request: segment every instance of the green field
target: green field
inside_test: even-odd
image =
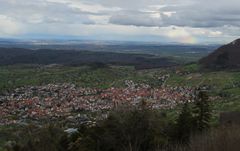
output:
[[[100,68],[95,68],[87,66],[76,67],[58,66],[53,67],[43,66],[24,65],[12,66],[4,66],[0,67],[0,88],[2,93],[5,90],[11,90],[18,87],[25,86],[43,85],[51,83],[73,83],[81,87],[99,88],[120,87],[124,87],[124,80],[132,80],[137,83],[143,83],[148,84],[153,87],[159,87],[161,82],[157,79],[160,75],[170,74],[170,78],[166,81],[166,85],[171,86],[188,86],[195,87],[205,85],[210,87],[211,89],[210,95],[217,96],[221,96],[221,102],[219,108],[223,108],[221,104],[226,104],[226,106],[231,106],[231,103],[225,101],[229,101],[232,102],[233,110],[235,110],[240,106],[234,104],[238,103],[240,92],[240,72],[234,71],[201,71],[199,66],[195,64],[190,64],[172,69],[161,69],[139,70],[135,70],[135,68],[130,66],[111,66]],[[231,109],[231,107],[226,107],[226,108]]]
[[[155,83],[153,73],[158,72],[157,70],[148,72],[149,71],[137,71],[132,67],[110,66],[112,67],[100,68],[96,69],[94,68],[85,66],[81,67],[53,67],[47,68],[49,67],[29,66],[11,66],[7,67],[0,67],[0,89],[2,90],[11,89],[23,86],[38,85],[42,85],[52,83],[73,83],[79,85],[77,86],[86,87],[107,88],[112,86],[119,87],[124,86],[124,80],[133,80],[140,83]]]
[[[166,81],[166,85],[171,86],[189,86],[194,87],[202,85],[206,85],[211,88],[210,95],[213,96],[219,96],[219,99],[212,103],[213,114],[212,125],[217,125],[219,113],[225,111],[240,111],[240,72],[236,71],[201,71],[199,66],[195,64],[190,64],[181,67],[165,69],[135,70],[135,68],[130,66],[111,66],[100,68],[95,68],[87,66],[76,67],[58,66],[53,67],[45,66],[26,65],[10,66],[4,66],[0,67],[0,86],[1,92],[23,86],[45,85],[51,83],[73,83],[81,87],[101,88],[118,87],[125,87],[124,82],[126,80],[132,80],[137,83],[143,83],[148,84],[153,87],[159,87],[161,82],[159,82],[158,77],[162,75],[169,74],[170,78]],[[9,135],[8,131],[14,131],[14,126],[0,126],[0,151],[8,139],[14,136]],[[179,107],[167,111],[168,116],[174,121],[181,107]]]
[[[166,74],[170,74],[170,78],[166,82],[167,85],[172,86],[189,86],[193,87],[205,85],[212,87],[213,92],[217,94],[220,93],[228,95],[236,95],[240,94],[240,72],[232,71],[207,71],[201,72],[196,64],[188,65],[174,69],[161,69],[139,70],[135,70],[134,67],[128,66],[112,66],[101,68],[93,68],[88,66],[74,67],[70,67],[62,66],[58,67],[36,66],[8,66],[0,67],[0,89],[3,90],[7,89],[11,89],[23,86],[42,85],[52,83],[73,83],[79,86],[84,87],[104,88],[115,87],[124,87],[124,80],[132,80],[135,82],[148,84],[154,87],[160,86],[158,79],[159,76]]]

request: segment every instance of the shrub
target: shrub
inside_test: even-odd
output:
[[[6,147],[6,150],[11,151],[64,151],[67,149],[68,143],[66,138],[67,138],[66,134],[59,128],[52,126],[38,127],[30,125],[30,126],[20,130],[16,134],[16,140],[8,143]]]
[[[83,148],[86,150],[103,151],[147,151],[154,150],[157,148],[161,148],[169,144],[169,137],[167,129],[169,125],[168,121],[164,115],[158,112],[146,109],[146,110],[133,109],[125,110],[120,110],[112,112],[107,119],[101,122],[95,127],[86,130],[85,128],[80,129],[79,137],[76,141],[75,145],[71,147],[77,149],[77,145],[79,150]]]
[[[229,126],[227,127],[221,127],[217,129],[209,131],[208,133],[203,133],[196,136],[191,139],[188,150],[193,151],[239,151],[240,147],[240,126]]]

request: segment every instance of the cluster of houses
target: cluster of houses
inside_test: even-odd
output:
[[[0,96],[0,125],[4,125],[16,123],[23,123],[29,121],[36,121],[38,122],[50,120],[52,121],[59,120],[82,123],[87,122],[94,122],[95,117],[89,116],[89,113],[100,113],[102,118],[108,117],[107,116],[108,111],[122,105],[138,105],[142,100],[146,101],[148,106],[153,109],[172,108],[178,104],[187,101],[192,101],[194,93],[190,87],[168,87],[152,88],[146,84],[136,84],[131,80],[125,81],[126,87],[124,88],[116,88],[114,87],[106,89],[82,88],[75,85],[66,83],[64,84],[50,84],[43,86],[22,87],[14,90],[13,92]]]

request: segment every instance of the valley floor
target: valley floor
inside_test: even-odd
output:
[[[87,66],[76,67],[56,66],[42,66],[30,65],[4,66],[0,67],[0,88],[1,92],[0,99],[0,134],[4,134],[0,138],[0,146],[6,142],[6,138],[12,138],[6,134],[6,127],[12,127],[13,129],[7,128],[10,131],[14,131],[14,127],[31,123],[37,124],[53,122],[57,122],[66,127],[73,127],[77,124],[81,124],[94,125],[98,120],[105,119],[110,111],[118,106],[126,105],[138,106],[145,102],[153,109],[162,110],[166,111],[169,117],[175,120],[180,108],[185,101],[192,102],[195,96],[194,92],[196,88],[201,87],[205,89],[210,97],[212,110],[214,115],[211,121],[211,125],[218,125],[220,112],[240,111],[240,71],[203,71],[195,64],[190,64],[184,66],[160,69],[137,70],[133,67],[129,66],[107,66],[100,68],[95,68]]]

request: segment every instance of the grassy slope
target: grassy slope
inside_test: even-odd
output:
[[[184,72],[190,72],[190,74],[183,75],[177,74],[173,70],[162,69],[142,70],[140,71],[136,70],[132,67],[125,67],[113,66],[105,68],[94,69],[86,66],[82,67],[53,67],[49,68],[45,67],[27,66],[18,66],[0,67],[0,90],[11,89],[27,85],[39,85],[51,83],[61,83],[68,82],[77,84],[79,86],[85,87],[108,88],[113,86],[116,87],[123,87],[125,79],[132,80],[136,82],[145,83],[149,84],[153,86],[159,86],[157,78],[160,75],[168,73],[171,75],[166,84],[172,86],[187,86],[210,85],[213,91],[212,91],[211,95],[222,95],[224,96],[221,103],[216,103],[217,108],[224,110],[240,110],[240,72],[221,71],[215,72],[199,72],[199,67],[195,64],[190,64],[178,69]]]
[[[213,103],[213,109],[216,115],[220,112],[225,111],[240,111],[240,72],[226,71],[217,71],[199,72],[199,68],[196,64],[192,64],[190,65],[184,66],[181,70],[185,72],[190,72],[190,74],[182,75],[176,74],[175,72],[171,72],[171,77],[168,79],[167,84],[173,86],[178,86],[182,85],[187,86],[192,86],[207,85],[211,86],[212,90],[210,94],[210,95],[217,96],[221,95],[222,97],[219,98],[219,101]]]
[[[9,89],[26,85],[38,85],[50,83],[58,83],[69,82],[74,83],[80,86],[86,87],[90,87],[107,88],[113,86],[120,87],[124,86],[124,80],[128,79],[131,80],[142,83],[147,83],[153,86],[158,86],[157,77],[162,74],[170,73],[171,77],[168,79],[167,84],[173,86],[180,86],[178,85],[187,86],[185,85],[193,86],[200,85],[204,84],[212,86],[213,90],[212,95],[217,95],[221,93],[226,93],[226,96],[222,98],[217,102],[213,102],[214,118],[212,123],[216,124],[218,120],[218,116],[219,112],[226,111],[240,111],[240,85],[238,86],[240,82],[240,72],[221,71],[217,72],[205,72],[199,73],[199,67],[195,64],[191,64],[185,66],[180,69],[185,72],[190,72],[190,74],[182,75],[176,74],[174,71],[166,69],[162,69],[144,70],[138,71],[131,67],[111,67],[107,68],[93,69],[89,67],[53,67],[51,68],[31,66],[18,66],[0,67],[0,86],[1,90],[8,88]],[[2,146],[8,136],[3,136],[7,134],[2,133],[8,131],[10,127],[0,127],[0,134],[6,139],[0,138],[0,146]],[[168,116],[174,120],[180,110],[180,106],[175,109],[168,111]]]
[[[113,86],[119,87],[124,85],[124,79],[128,79],[145,83],[145,82],[150,83],[154,81],[152,74],[143,73],[142,71],[137,71],[132,67],[111,67],[107,68],[93,69],[89,67],[59,67],[47,68],[30,66],[26,67],[18,66],[12,66],[8,67],[0,67],[0,90],[9,89],[29,85],[39,85],[51,83],[62,83],[67,82],[74,83],[80,86],[87,87],[107,88]]]

